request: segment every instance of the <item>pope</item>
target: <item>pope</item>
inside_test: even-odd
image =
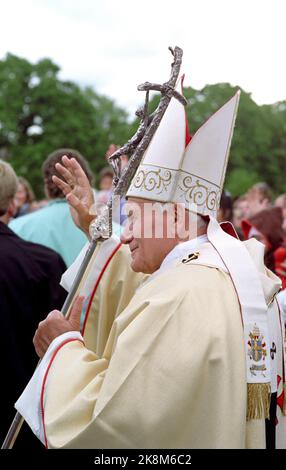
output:
[[[100,340],[98,336],[92,349],[80,331],[83,298],[77,297],[68,321],[58,311],[54,311],[39,326],[34,339],[35,348],[42,361],[16,406],[38,436],[50,448],[263,448],[276,445],[275,420],[278,414],[277,395],[281,395],[277,385],[278,376],[282,387],[284,381],[283,330],[275,296],[280,288],[280,280],[263,265],[263,246],[255,240],[240,242],[229,224],[222,228],[216,221],[239,98],[239,91],[198,130],[191,140],[187,137],[184,107],[176,99],[172,99],[133,179],[127,193],[127,222],[120,242],[130,250],[130,267],[142,277],[126,296],[126,304],[120,312],[113,313],[99,350],[97,345]],[[75,194],[76,173],[81,172],[75,162],[65,160],[58,168],[66,181],[54,180],[65,193],[70,204],[83,220],[88,211],[82,204],[82,199]],[[116,263],[114,258],[109,267],[116,265],[117,273],[124,269],[126,259]],[[273,342],[276,346],[276,354],[270,354]],[[108,296],[106,296],[106,313],[108,317]]]

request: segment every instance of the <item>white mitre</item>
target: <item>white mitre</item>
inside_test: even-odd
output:
[[[144,155],[141,163],[134,177],[127,193],[127,197],[134,197],[163,202],[185,203],[186,207],[202,215],[216,216],[219,206],[225,175],[240,93],[238,90],[235,95],[203,124],[188,143],[185,111],[184,107],[176,98],[172,98],[159,126]]]

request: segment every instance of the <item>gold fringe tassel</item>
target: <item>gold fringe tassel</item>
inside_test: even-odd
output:
[[[247,420],[256,419],[269,419],[270,402],[271,394],[271,387],[270,383],[247,383]]]

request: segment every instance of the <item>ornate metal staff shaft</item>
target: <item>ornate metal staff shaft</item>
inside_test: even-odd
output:
[[[144,109],[137,112],[141,119],[139,127],[134,136],[122,147],[113,154],[109,159],[115,171],[114,186],[114,191],[107,204],[106,210],[91,225],[90,231],[92,239],[83,261],[64,304],[61,312],[68,317],[68,315],[75,296],[78,290],[83,276],[90,262],[98,241],[103,241],[111,236],[112,230],[112,203],[114,195],[125,196],[130,183],[134,176],[144,154],[167,108],[170,101],[173,96],[177,99],[186,104],[184,97],[174,90],[178,77],[182,60],[183,52],[178,46],[174,50],[169,48],[174,58],[172,65],[170,79],[164,85],[153,84],[146,82],[138,86],[138,91],[146,91],[146,97]],[[24,420],[20,413],[17,412],[8,432],[1,449],[11,449],[15,442],[23,424]],[[155,112],[150,116],[148,116],[148,99],[150,90],[157,90],[161,92],[162,96]],[[122,175],[121,174],[119,159],[122,154],[132,154],[128,165],[125,169]]]

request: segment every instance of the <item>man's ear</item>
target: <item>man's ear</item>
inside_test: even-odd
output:
[[[178,239],[182,241],[189,238],[190,222],[189,217],[186,211],[185,205],[182,203],[177,203],[175,204],[174,205],[174,218],[176,230],[176,235]]]
[[[16,205],[14,201],[14,199],[12,199],[9,204],[7,210],[7,214],[9,218],[9,219],[14,217],[16,213],[17,210]]]

